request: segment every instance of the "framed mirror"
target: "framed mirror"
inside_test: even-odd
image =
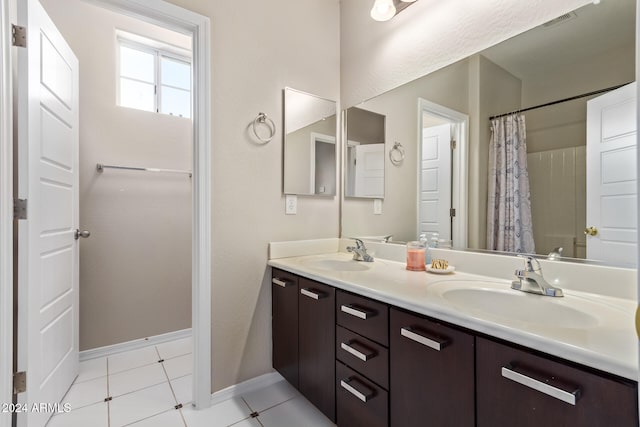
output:
[[[289,194],[315,196],[335,196],[336,192],[337,159],[336,132],[336,102],[314,95],[290,88],[284,88],[284,193]]]
[[[424,190],[436,188],[433,179],[428,180],[423,156],[429,149],[424,146],[426,131],[449,123],[450,132],[460,132],[451,122],[443,123],[429,111],[422,112],[421,101],[469,117],[465,147],[463,134],[456,137],[457,146],[451,153],[452,159],[460,158],[459,169],[451,168],[451,184],[439,185],[446,176],[439,177],[438,188],[451,194],[451,202],[445,200],[439,210],[452,212],[448,219],[438,214],[440,225],[450,229],[455,248],[487,251],[489,217],[491,120],[508,113],[517,113],[525,118],[526,161],[530,195],[532,232],[535,254],[546,255],[562,247],[562,257],[593,260],[612,265],[634,266],[636,256],[636,201],[635,126],[602,123],[596,126],[589,116],[634,117],[636,100],[624,96],[610,105],[596,106],[600,101],[624,91],[634,94],[631,84],[635,79],[635,0],[620,0],[587,5],[460,61],[357,105],[361,109],[373,111],[386,117],[385,150],[389,152],[394,141],[401,142],[407,152],[403,165],[395,168],[385,157],[386,192],[382,214],[374,216],[369,201],[345,198],[342,211],[342,236],[393,236],[392,241],[414,241],[422,230],[420,224],[437,215],[424,209]],[[602,155],[589,156],[589,135],[603,134],[607,143],[623,144],[622,140],[632,141],[629,145],[620,145],[608,154],[609,165],[592,161]],[[606,175],[601,183],[611,189],[611,194],[599,193],[588,183]],[[590,209],[608,217],[596,226],[589,213]],[[599,242],[605,249],[595,253],[589,249]],[[626,186],[633,190],[620,193]],[[629,109],[615,109],[618,104]]]
[[[380,199],[384,198],[385,142],[385,116],[375,112],[355,107],[351,107],[345,111],[344,118],[346,133],[344,156],[345,162],[345,197],[369,198]]]

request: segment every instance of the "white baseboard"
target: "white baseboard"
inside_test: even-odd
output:
[[[284,378],[277,372],[271,372],[228,387],[212,394],[211,399],[211,404],[212,406],[234,397],[242,395],[258,389],[263,388],[284,380]]]
[[[81,351],[79,353],[79,361],[83,361],[111,355],[123,352],[137,349],[145,347],[192,336],[192,328],[185,329],[149,337],[116,344],[92,349]]]

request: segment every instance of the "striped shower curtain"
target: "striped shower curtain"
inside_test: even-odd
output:
[[[502,251],[522,253],[535,253],[532,225],[530,193],[527,165],[525,116],[517,113],[496,118],[491,121],[491,136],[489,154],[488,200],[487,211],[487,249]]]

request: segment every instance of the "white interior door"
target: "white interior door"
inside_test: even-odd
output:
[[[380,198],[384,197],[384,144],[363,144],[355,146],[356,153],[355,174],[355,196],[360,197],[373,197]]]
[[[78,224],[78,60],[37,0],[20,0],[18,4],[18,24],[27,28],[27,48],[18,48],[18,189],[19,197],[27,200],[27,219],[18,221],[18,370],[27,372],[27,392],[17,395],[21,404],[59,403],[73,381],[78,372],[78,241],[74,238]],[[19,414],[19,426],[42,427],[50,416],[50,412],[29,411]]]
[[[637,250],[637,185],[636,136],[637,132],[636,113],[636,82],[615,90],[587,102],[587,227],[593,227],[598,232],[594,235],[587,235],[587,258],[605,261],[618,266],[635,266]]]
[[[451,124],[446,124],[424,128],[422,134],[420,178],[419,225],[419,233],[429,233],[438,232],[441,239],[451,240],[451,218],[450,214],[451,198]]]

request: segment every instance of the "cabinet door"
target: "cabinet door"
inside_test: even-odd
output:
[[[302,394],[331,420],[335,422],[335,289],[329,286],[303,278],[299,278],[299,389]]]
[[[513,426],[525,427],[554,426],[638,426],[637,386],[629,382],[606,377],[519,349],[485,339],[477,338],[477,401],[478,427],[490,427]]]
[[[294,275],[281,270],[273,269],[272,276],[272,341],[273,349],[272,353],[273,367],[290,383],[295,387],[299,388],[298,379],[298,278]]]
[[[421,427],[426,425],[444,427],[457,427],[474,426],[475,401],[474,396],[474,337],[466,333],[424,318],[395,309],[390,309],[390,411],[392,427]]]

